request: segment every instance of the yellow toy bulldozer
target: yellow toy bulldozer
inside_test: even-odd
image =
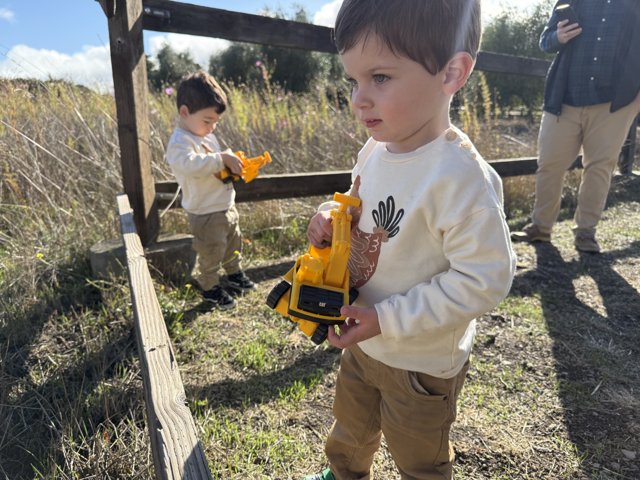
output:
[[[246,184],[257,178],[259,169],[272,161],[269,152],[265,151],[263,155],[247,158],[243,151],[238,151],[234,153],[242,160],[243,167],[240,175],[233,174],[228,168],[225,168],[220,172],[219,177],[225,184],[233,181],[238,181],[242,179]]]
[[[267,298],[267,305],[283,315],[289,317],[316,344],[321,344],[327,337],[329,325],[339,325],[347,319],[339,313],[343,305],[352,303],[357,298],[357,290],[349,288],[349,271],[347,266],[351,244],[351,216],[348,212],[349,207],[359,207],[361,199],[344,194],[335,193],[333,199],[341,205],[331,211],[333,232],[331,245],[321,249],[311,245],[306,253],[299,257],[292,268],[284,275],[283,280],[272,289]]]

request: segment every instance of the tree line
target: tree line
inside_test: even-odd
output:
[[[237,85],[245,85],[257,88],[280,88],[286,92],[303,93],[319,87],[348,98],[349,85],[345,82],[337,55],[236,42],[224,50],[211,56],[207,66],[198,65],[188,52],[178,52],[166,43],[159,51],[154,62],[147,56],[147,67],[150,90],[161,91],[168,87],[176,87],[183,74],[202,68],[207,70],[222,82]],[[539,37],[548,19],[554,0],[539,0],[528,15],[519,14],[515,8],[508,8],[489,22],[484,29],[481,50],[527,57],[550,59],[551,56],[541,51],[538,46]],[[488,91],[497,110],[524,109],[529,116],[541,107],[544,83],[543,79],[485,72],[481,83]],[[303,6],[298,6],[292,15],[288,15],[281,11],[265,11],[266,15],[293,21],[309,23],[308,15]]]

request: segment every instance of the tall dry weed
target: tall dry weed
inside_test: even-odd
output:
[[[118,227],[114,219],[115,194],[122,190],[121,170],[114,97],[62,82],[4,81],[1,86],[4,100],[0,106],[0,258],[6,277],[2,288],[14,287],[23,292],[28,291],[39,281],[55,281],[58,266],[74,257],[74,261],[84,262],[82,254],[94,242],[119,236]],[[366,139],[366,131],[354,121],[347,102],[335,91],[320,86],[308,94],[295,95],[274,87],[262,90],[241,86],[227,86],[231,107],[219,126],[218,134],[224,145],[234,150],[242,150],[251,155],[270,150],[273,160],[264,173],[304,172],[351,169],[358,150]],[[536,147],[527,140],[511,145],[504,138],[507,134],[494,126],[493,102],[482,74],[461,93],[461,107],[453,119],[466,130],[486,158],[520,157],[525,149],[532,156]],[[176,112],[175,97],[163,93],[150,96],[152,170],[157,180],[171,179],[171,173],[163,160],[164,146],[174,126]],[[255,212],[255,218],[246,221],[250,234],[270,228],[258,219],[273,218],[266,210],[281,210],[283,205],[263,204],[247,209],[247,213]],[[165,228],[186,228],[180,212],[170,212],[163,221]],[[279,216],[283,222],[290,222],[296,214]],[[286,200],[283,204],[297,204]],[[498,145],[507,145],[500,151]]]

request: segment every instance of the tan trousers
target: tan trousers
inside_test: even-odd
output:
[[[193,240],[192,246],[196,253],[196,259],[192,275],[204,291],[208,290],[219,284],[219,270],[223,268],[228,275],[239,272],[241,268],[241,234],[238,221],[239,217],[236,207],[232,206],[228,211],[200,215],[188,214],[188,218]]]
[[[582,147],[583,151],[583,170],[574,220],[578,229],[586,229],[594,231],[604,209],[613,173],[617,163],[621,149],[631,124],[637,113],[637,106],[633,103],[613,113],[609,111],[610,103],[581,107],[563,106],[560,117],[543,111],[538,141],[539,156],[535,187],[535,198],[532,220],[542,232],[550,233],[559,213],[564,178],[567,171]]]
[[[450,428],[456,417],[456,404],[469,366],[468,362],[457,376],[449,379],[441,379],[424,374],[392,368],[367,356],[358,346],[343,350],[338,374],[333,411],[335,419],[325,447],[331,470],[338,480],[372,479],[372,461],[384,434],[391,454],[403,479],[443,480],[452,478],[453,449],[449,440]]]

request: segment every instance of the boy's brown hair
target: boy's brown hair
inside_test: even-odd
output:
[[[176,100],[178,109],[183,105],[187,107],[190,114],[194,113],[205,108],[214,107],[217,113],[221,114],[226,110],[228,102],[225,93],[213,76],[202,70],[184,76],[178,87]]]
[[[467,52],[475,59],[479,48],[481,33],[481,17],[480,0],[344,0],[337,17],[334,30],[334,37],[338,52],[343,52],[353,47],[362,39],[367,40],[370,35],[375,35],[381,39],[391,51],[397,55],[404,56],[424,66],[427,71],[434,75],[442,70],[456,52]]]

